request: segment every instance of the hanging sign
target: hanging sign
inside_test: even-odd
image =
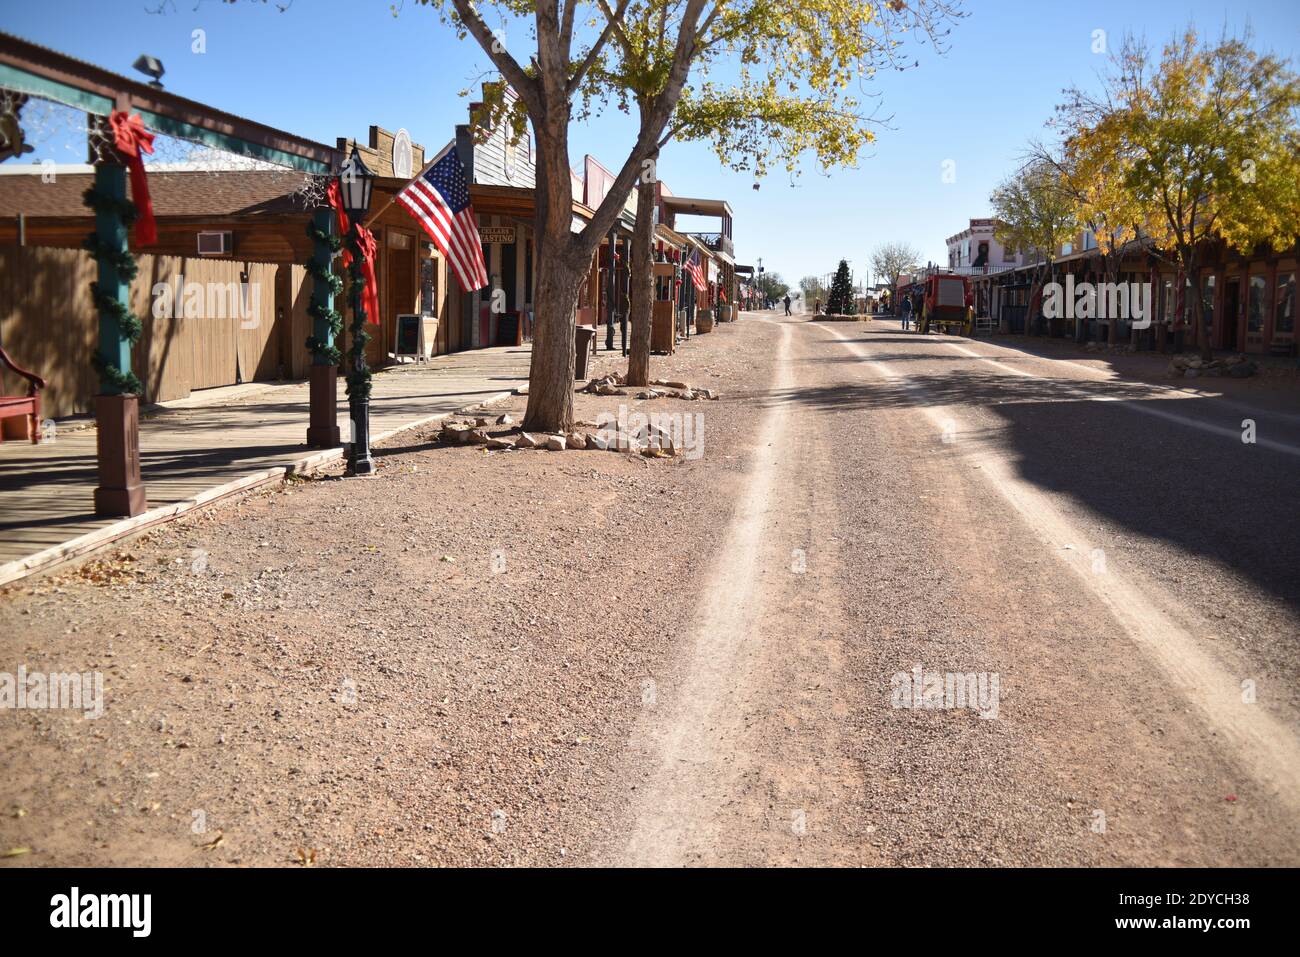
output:
[[[480,226],[479,231],[482,244],[512,244],[516,242],[516,228],[512,226]]]

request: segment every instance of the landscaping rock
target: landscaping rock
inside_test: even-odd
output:
[[[563,451],[566,447],[566,440],[565,436],[559,435],[549,435],[545,437],[545,449],[552,451]]]
[[[515,447],[522,449],[534,449],[540,447],[538,439],[526,432],[522,432],[515,441]]]
[[[444,425],[439,435],[439,440],[445,444],[465,444],[468,440],[468,435],[472,427],[465,424],[452,422]]]
[[[580,432],[571,432],[567,437],[567,443],[569,448],[580,450],[586,449],[588,444],[586,435]]]

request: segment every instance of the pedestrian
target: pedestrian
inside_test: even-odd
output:
[[[821,314],[821,306],[820,299],[815,299],[815,314]]]
[[[901,313],[902,315],[902,331],[908,331],[912,312],[912,304],[910,295],[903,298]]]
[[[791,305],[792,300],[787,293],[783,301],[786,316],[792,316]]]

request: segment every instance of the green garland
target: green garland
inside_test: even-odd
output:
[[[138,274],[138,264],[128,249],[121,249],[102,242],[96,233],[91,233],[82,246],[92,253],[98,264],[109,266],[128,287]],[[110,315],[115,319],[120,333],[133,346],[138,342],[143,330],[142,324],[126,305],[103,290],[97,281],[91,281],[92,297],[97,310]],[[97,349],[92,355],[92,364],[103,382],[120,394],[142,395],[144,390],[137,376],[130,369],[122,370],[114,363],[108,362]],[[137,213],[135,205],[130,201],[113,197],[93,186],[83,191],[83,204],[100,214],[114,215],[128,228],[134,223]]]
[[[136,375],[131,371],[123,373],[116,365],[108,363],[98,351],[92,353],[92,366],[104,381],[116,389],[117,394],[124,394],[141,395],[143,391],[142,384]]]
[[[306,312],[315,320],[325,323],[329,330],[329,340],[323,340],[314,334],[306,339],[305,344],[314,357],[324,360],[321,364],[338,365],[342,359],[342,352],[332,344],[341,334],[343,327],[343,319],[340,313],[316,301],[314,297]],[[317,288],[326,286],[333,297],[343,292],[344,280],[333,272],[331,265],[318,263],[314,255],[306,264],[306,269],[317,284]],[[307,234],[315,243],[325,245],[330,251],[330,260],[343,246],[341,238],[308,222],[306,229]]]
[[[353,302],[353,315],[350,329],[351,339],[349,354],[350,360],[346,378],[348,397],[368,400],[371,394],[371,373],[366,364],[365,347],[371,337],[365,326],[367,317],[362,301],[360,290],[365,281],[363,267],[366,260],[353,232],[348,239],[348,250],[350,254],[349,277]]]
[[[121,332],[133,345],[138,341],[143,331],[142,323],[130,309],[116,298],[103,291],[97,281],[92,281],[90,285],[93,300],[98,311],[111,313],[117,321]]]
[[[137,210],[134,203],[128,200],[112,197],[92,185],[83,192],[83,204],[98,213],[115,213],[128,228],[133,225],[137,217]]]
[[[134,257],[128,250],[122,250],[101,241],[96,233],[91,233],[83,243],[83,248],[91,252],[98,263],[106,263],[112,267],[122,281],[128,283],[134,280],[138,272],[138,266]]]
[[[306,229],[307,235],[316,242],[326,245],[332,253],[338,253],[343,245],[341,237],[329,232],[316,227],[314,223],[309,222]]]

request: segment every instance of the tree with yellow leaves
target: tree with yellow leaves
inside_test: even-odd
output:
[[[1052,278],[1059,248],[1074,237],[1078,228],[1077,205],[1062,169],[1063,161],[1058,157],[1047,159],[1031,155],[1021,169],[996,187],[989,198],[996,222],[995,237],[1005,248],[1018,250],[1036,261],[1029,293],[1025,328],[1026,334],[1032,334],[1044,285]]]
[[[440,8],[456,30],[473,38],[515,94],[485,101],[484,125],[507,121],[518,135],[531,120],[536,144],[536,317],[525,428],[550,432],[567,431],[572,425],[573,333],[578,287],[602,238],[610,231],[634,185],[654,181],[656,157],[668,134],[715,136],[724,151],[758,145],[741,131],[795,125],[791,140],[840,159],[865,138],[849,86],[880,68],[898,65],[903,38],[918,34],[937,41],[957,11],[957,0],[802,0],[797,4],[752,0],[503,0],[490,4],[461,0],[420,0]],[[571,120],[589,118],[607,103],[636,114],[639,129],[611,186],[591,221],[580,232],[573,232],[568,142]],[[513,49],[501,29],[493,30],[484,11],[490,6],[501,23],[530,19],[529,42]],[[705,85],[711,71],[728,74],[725,89],[740,91],[728,109]],[[647,273],[649,243],[641,242],[632,265],[632,276]],[[761,100],[778,108],[750,118],[748,108]],[[688,84],[702,93],[677,112]],[[818,104],[818,110],[789,112],[783,108],[801,102]],[[638,221],[650,215],[643,196],[638,196]],[[645,302],[650,290],[633,290]]]
[[[1300,106],[1300,79],[1282,59],[1252,50],[1249,35],[1206,43],[1191,29],[1164,47],[1159,63],[1153,63],[1149,47],[1129,36],[1116,54],[1100,95],[1072,89],[1062,110],[1069,123],[1068,142],[1073,143],[1082,178],[1095,177],[1094,190],[1110,220],[1141,231],[1157,255],[1176,266],[1198,291],[1191,299],[1198,349],[1208,359],[1210,348],[1198,275],[1206,246],[1217,237],[1247,255],[1261,245],[1280,251],[1300,240],[1300,131],[1295,113]]]

